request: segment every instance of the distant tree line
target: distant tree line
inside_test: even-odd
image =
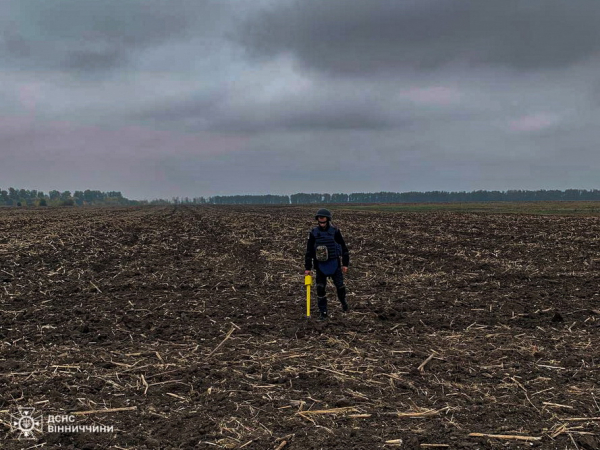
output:
[[[496,191],[479,190],[467,192],[463,191],[453,192],[449,191],[407,192],[400,193],[390,192],[340,194],[308,194],[302,193],[290,195],[290,204],[319,203],[414,203],[433,202],[437,203],[454,202],[476,202],[499,201],[515,202],[526,201],[557,201],[600,200],[600,190],[567,189],[569,190],[518,190]]]
[[[130,200],[122,196],[121,192],[117,191],[104,192],[96,190],[75,191],[73,192],[67,190],[62,192],[55,190],[49,191],[47,194],[42,191],[22,189],[17,189],[10,187],[6,190],[0,188],[0,206],[72,206],[95,205],[134,205],[141,204],[141,202]]]
[[[405,192],[401,193],[393,192],[355,193],[348,194],[340,193],[298,193],[288,196],[284,195],[222,196],[203,198],[201,203],[214,204],[317,204],[340,203],[421,203],[478,202],[501,201],[511,202],[534,201],[572,201],[595,200],[600,201],[600,190],[566,189],[568,190],[518,190],[496,191],[479,190],[475,191],[449,191]]]
[[[221,196],[209,197],[207,203],[212,204],[268,204],[272,205],[277,204],[290,204],[290,197],[286,195],[235,195],[233,196]]]
[[[6,190],[0,188],[0,206],[73,206],[96,205],[133,205],[204,204],[218,205],[235,204],[260,204],[271,205],[300,204],[357,203],[422,203],[477,202],[500,201],[512,202],[533,201],[578,201],[593,200],[600,201],[600,190],[569,189],[565,190],[519,190],[493,191],[481,190],[468,192],[464,191],[453,192],[449,191],[408,192],[398,193],[393,192],[355,193],[348,194],[340,193],[300,193],[289,195],[241,195],[183,198],[175,197],[171,199],[139,200],[130,200],[122,196],[121,192],[117,191],[104,192],[96,190],[74,191],[63,191],[53,190],[46,193],[36,190],[16,189],[11,187]]]

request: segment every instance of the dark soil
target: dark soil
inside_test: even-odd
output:
[[[351,250],[351,267],[346,277],[351,311],[344,315],[329,285],[330,319],[325,322],[305,318],[304,251],[315,208],[285,207],[169,207],[0,210],[0,441],[2,448],[130,449],[335,449],[416,448],[483,449],[493,448],[600,449],[600,294],[600,219],[596,217],[423,213],[333,212]],[[79,413],[70,425],[113,426],[112,432],[48,433],[47,417]],[[42,418],[42,430],[26,441],[12,425],[20,407],[33,407]]]

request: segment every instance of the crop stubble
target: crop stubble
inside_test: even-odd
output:
[[[113,425],[114,433],[41,433],[32,445],[48,448],[221,448],[272,449],[471,448],[600,448],[598,367],[600,219],[593,217],[466,214],[441,212],[401,213],[335,211],[335,222],[341,227],[353,256],[347,282],[352,311],[344,316],[329,286],[331,320],[325,323],[304,319],[303,253],[314,210],[306,207],[175,207],[0,210],[0,438],[3,448],[23,448],[10,429],[8,413],[18,406],[34,406],[42,415],[77,413],[77,424]]]

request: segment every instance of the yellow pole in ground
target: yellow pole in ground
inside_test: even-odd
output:
[[[310,290],[312,282],[312,277],[309,275],[305,275],[305,285],[307,289],[307,297],[306,308],[307,306],[306,315],[308,317],[310,317]]]

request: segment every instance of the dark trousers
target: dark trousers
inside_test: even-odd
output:
[[[341,267],[338,267],[333,275],[326,275],[316,268],[316,284],[318,300],[318,306],[320,311],[323,312],[327,311],[327,300],[326,293],[327,279],[331,278],[336,288],[338,300],[343,304],[346,300],[346,289],[344,283],[344,279]]]

